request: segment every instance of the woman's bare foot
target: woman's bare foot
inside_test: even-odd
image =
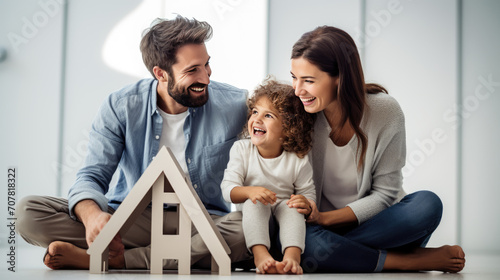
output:
[[[388,252],[385,264],[384,265],[384,270],[407,270],[438,271],[455,273],[461,271],[465,265],[465,254],[462,248],[456,245],[452,246],[446,245],[438,248],[417,248],[413,253],[402,253]]]
[[[55,270],[60,269],[89,269],[89,265],[90,257],[87,253],[85,249],[80,248],[70,243],[59,241],[55,241],[48,245],[47,253],[44,258],[44,264],[48,267]],[[110,257],[108,264],[110,268],[124,268],[124,258],[123,254],[114,257]]]
[[[284,256],[282,261],[280,262],[276,262],[276,268],[279,274],[303,274],[303,270],[300,264],[301,249],[297,247],[287,247],[284,253]]]
[[[256,267],[256,272],[260,274],[274,274],[278,273],[275,266],[276,262],[272,256],[269,253],[266,246],[262,245],[256,245],[252,247],[252,252],[254,256],[254,263]]]

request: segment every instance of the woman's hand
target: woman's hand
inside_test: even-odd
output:
[[[313,211],[313,207],[315,207],[316,206],[313,200],[308,199],[302,195],[293,195],[292,193],[290,200],[287,201],[287,205],[291,208],[297,208],[298,213],[304,214],[308,219]]]
[[[320,220],[321,214],[318,209],[316,204],[314,201],[310,201],[311,207],[311,212],[307,218],[307,221],[308,223],[319,224]]]

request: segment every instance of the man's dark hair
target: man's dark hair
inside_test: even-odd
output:
[[[145,30],[140,44],[140,48],[144,63],[155,79],[153,68],[157,66],[166,71],[172,77],[172,67],[176,62],[176,54],[179,48],[188,44],[202,44],[211,38],[212,34],[212,28],[207,22],[190,19],[178,15],[175,19],[171,20],[158,18],[153,22],[151,27]]]

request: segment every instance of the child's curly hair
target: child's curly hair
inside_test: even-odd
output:
[[[247,102],[248,111],[247,120],[251,117],[252,110],[259,99],[263,97],[267,97],[271,103],[279,113],[282,120],[282,129],[284,136],[282,146],[285,151],[296,153],[299,158],[303,158],[309,151],[312,145],[312,133],[315,119],[315,115],[307,113],[304,109],[303,105],[299,98],[295,96],[294,90],[292,86],[287,84],[281,83],[271,78],[267,78],[264,82],[255,89],[253,95]],[[248,122],[243,131],[242,135],[248,138]]]

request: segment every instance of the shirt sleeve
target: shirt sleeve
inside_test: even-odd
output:
[[[295,194],[299,195],[299,194],[315,202],[316,202],[316,191],[315,186],[313,180],[313,171],[312,166],[309,160],[307,154],[305,157],[299,160],[297,175],[297,178],[294,184],[295,188]]]
[[[236,141],[233,145],[230,151],[230,158],[227,167],[224,172],[224,177],[221,186],[222,193],[224,200],[228,202],[232,202],[231,199],[230,194],[233,188],[239,186],[243,186],[246,175],[245,152],[241,141]]]
[[[124,125],[121,124],[119,113],[115,108],[120,108],[111,95],[101,107],[92,125],[91,131],[89,135],[88,152],[83,167],[78,171],[76,181],[70,189],[68,196],[68,203],[71,218],[75,219],[74,208],[78,202],[89,199],[95,201],[103,211],[107,211],[108,205],[108,200],[105,196],[109,188],[109,184],[120,160],[124,149]]]

